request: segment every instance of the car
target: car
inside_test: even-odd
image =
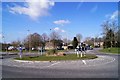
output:
[[[93,47],[89,45],[87,46],[87,50],[93,50]]]
[[[57,48],[57,50],[64,50],[64,48]]]

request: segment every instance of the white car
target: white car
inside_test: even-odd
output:
[[[9,46],[8,49],[9,50],[15,49],[14,48],[13,46]]]

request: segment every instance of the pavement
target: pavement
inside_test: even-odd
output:
[[[17,56],[9,57],[4,59],[0,59],[2,63],[0,63],[0,64],[2,67],[2,77],[7,78],[118,78],[118,69],[119,71],[118,64],[118,59],[119,55],[116,55],[102,54],[98,52],[96,51],[98,50],[94,50],[86,52],[88,53],[95,54],[99,57],[98,58],[89,60],[85,60],[65,61],[56,61],[52,62],[46,61],[23,61],[15,60],[12,58]]]

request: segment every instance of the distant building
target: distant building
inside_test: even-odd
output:
[[[71,44],[69,44],[68,47],[68,49],[73,49],[73,45]]]
[[[103,47],[103,43],[105,42],[94,42],[94,47]]]
[[[67,46],[62,46],[62,47],[65,51],[67,48]]]
[[[54,49],[53,44],[52,42],[47,42],[45,46],[46,51],[47,50],[50,49]]]

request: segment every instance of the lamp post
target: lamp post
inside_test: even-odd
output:
[[[28,41],[29,49],[29,53],[31,53],[31,47],[30,44],[31,43],[30,39],[31,41],[30,36],[30,30],[26,30],[28,31]]]
[[[6,53],[7,51],[7,46],[5,42],[5,36],[2,36],[3,40],[3,43],[5,46]]]
[[[66,36],[67,42],[66,47],[67,45],[67,52],[68,50],[68,36],[66,31]]]
[[[94,49],[95,47],[95,36],[94,38]]]
[[[50,45],[51,44],[50,41],[50,36],[49,38],[49,50],[51,46]],[[51,34],[52,29],[50,29],[50,33],[48,34]]]
[[[2,38],[3,40],[2,41],[4,45],[5,46],[5,37],[3,35]],[[7,49],[6,48],[6,47],[3,48]]]

